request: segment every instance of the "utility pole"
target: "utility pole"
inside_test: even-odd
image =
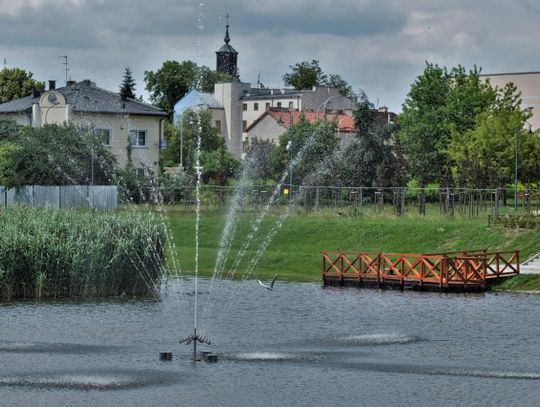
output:
[[[7,60],[4,56],[3,63],[3,69],[5,70],[7,67]]]
[[[65,79],[67,85],[68,77],[68,70],[69,72],[68,63],[68,56],[66,55],[62,56],[58,56],[58,58],[62,58],[65,60],[61,64],[65,66]]]

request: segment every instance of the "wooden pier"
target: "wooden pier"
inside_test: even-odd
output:
[[[448,291],[483,291],[493,282],[519,274],[519,251],[509,251],[489,252],[485,249],[478,250],[424,254],[345,252],[322,251],[322,276],[324,285],[348,286]]]

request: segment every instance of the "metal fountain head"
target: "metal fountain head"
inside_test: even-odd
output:
[[[197,342],[206,344],[211,345],[211,343],[209,339],[203,336],[201,336],[197,335],[197,333],[196,329],[194,329],[194,333],[191,335],[183,338],[179,340],[179,343],[184,343],[188,345],[193,342],[193,361],[197,361]]]

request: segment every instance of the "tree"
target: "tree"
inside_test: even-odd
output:
[[[115,182],[117,171],[116,161],[108,149],[102,145],[101,140],[89,129],[66,125],[48,124],[40,128],[24,127],[18,132],[0,143],[0,183],[8,187],[13,187],[25,185],[66,185],[89,184],[93,181],[96,185],[107,185]]]
[[[136,99],[135,90],[135,81],[132,76],[132,72],[130,68],[126,66],[124,73],[122,82],[120,86],[120,95],[123,100],[128,98],[132,99]]]
[[[150,100],[159,107],[166,111],[171,119],[175,103],[179,101],[190,89],[195,88],[207,92],[212,92],[215,83],[229,81],[232,79],[227,75],[213,71],[206,66],[198,67],[196,63],[189,61],[178,62],[168,60],[163,63],[162,67],[155,72],[151,71],[145,71],[146,90],[150,93]]]
[[[358,96],[354,92],[352,86],[338,74],[330,74],[326,80],[325,79],[324,85],[333,88],[337,88],[341,95],[350,98],[354,102],[358,102]]]
[[[19,68],[15,68],[9,69],[5,68],[0,71],[0,103],[4,103],[27,96],[31,95],[33,90],[40,91],[44,89],[44,84],[34,80],[32,72],[28,72]]]
[[[473,128],[463,133],[455,132],[449,147],[449,154],[454,162],[453,172],[460,186],[464,186],[480,188],[497,188],[513,181],[515,169],[516,146],[519,155],[518,173],[519,179],[529,184],[537,182],[540,178],[538,159],[540,155],[540,139],[537,134],[525,130],[524,125],[531,115],[530,109],[521,109],[521,102],[520,93],[513,84],[507,84],[504,88],[493,90],[495,97],[492,103],[487,109],[476,116]]]
[[[163,166],[174,166],[180,163],[180,150],[181,136],[183,140],[183,164],[189,176],[194,176],[198,134],[201,134],[201,164],[203,168],[203,182],[223,185],[227,184],[229,179],[234,176],[239,167],[239,162],[226,149],[225,140],[211,124],[211,112],[196,112],[189,110],[183,115],[181,123],[176,126],[169,124],[165,126],[165,138],[167,142],[167,149],[163,152]],[[183,126],[182,131],[179,126]]]
[[[327,78],[320,67],[318,60],[313,60],[310,62],[305,61],[300,63],[297,63],[293,66],[288,67],[293,71],[283,75],[283,80],[286,85],[293,86],[294,88],[299,90],[310,89],[316,86],[321,86],[326,82]]]
[[[446,152],[451,133],[447,118],[447,101],[451,83],[451,78],[446,69],[427,62],[423,73],[416,78],[403,105],[403,113],[397,118],[401,128],[400,138],[408,158],[412,175],[418,179],[420,187],[424,187],[430,182],[441,181],[445,183],[449,182],[448,177],[450,165]]]
[[[356,133],[354,142],[349,145],[344,152],[343,162],[346,182],[347,186],[357,186],[378,187],[401,186],[405,185],[405,177],[403,173],[404,161],[400,142],[396,139],[398,127],[394,124],[380,125],[376,119],[376,112],[373,105],[364,93],[361,93],[355,114]]]
[[[310,183],[314,183],[318,180],[317,175],[322,177],[324,169],[320,164],[327,161],[339,147],[339,141],[336,134],[337,123],[334,121],[320,120],[312,124],[301,114],[299,122],[290,127],[287,131],[280,136],[279,142],[279,146],[273,150],[270,159],[273,164],[275,179],[279,179],[285,170],[289,168],[291,157],[294,161],[293,172],[293,184],[301,185],[305,182]],[[291,144],[291,150],[287,151],[287,146],[290,140]]]

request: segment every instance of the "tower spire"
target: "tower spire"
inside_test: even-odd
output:
[[[229,31],[229,13],[227,13],[226,17],[227,21],[226,28],[226,34],[224,40],[226,44],[229,44],[230,40]]]

